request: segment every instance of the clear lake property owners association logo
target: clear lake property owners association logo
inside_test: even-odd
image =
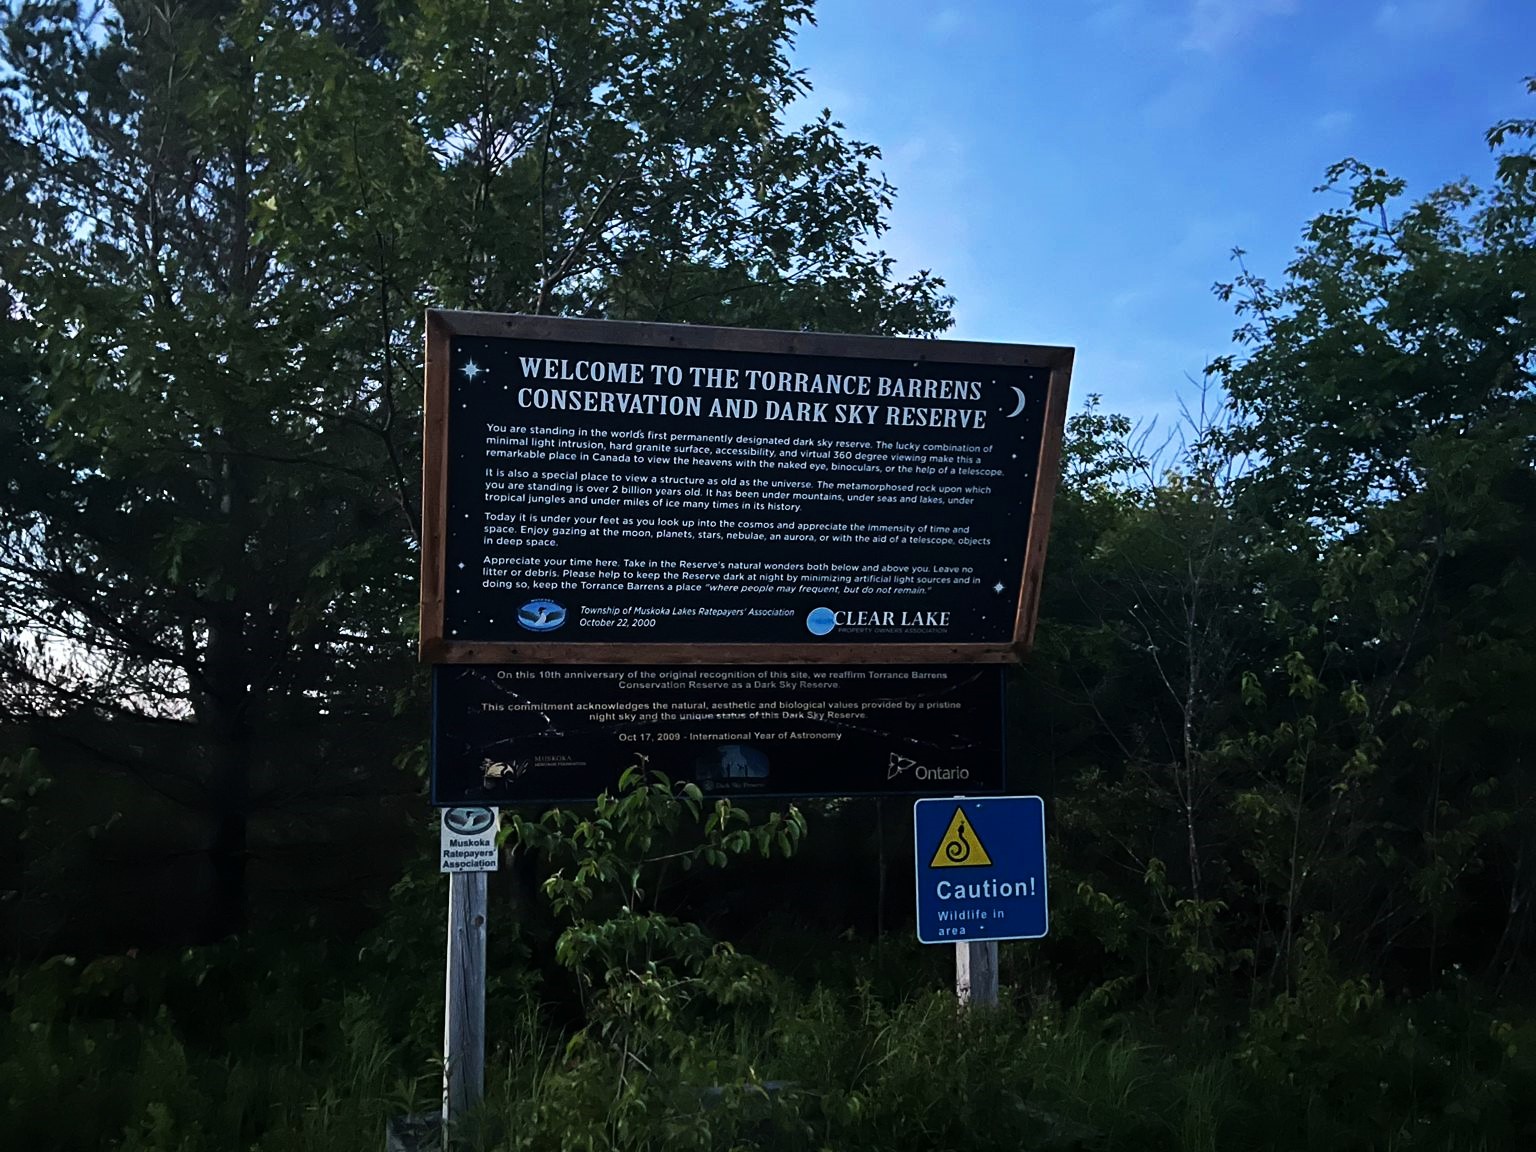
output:
[[[567,614],[565,608],[557,602],[543,599],[536,599],[523,604],[517,611],[517,622],[524,629],[536,632],[546,632],[558,629],[565,623]]]
[[[951,625],[951,614],[948,610],[906,609],[900,611],[887,609],[834,610],[823,606],[812,609],[805,618],[805,625],[811,634],[818,637],[827,635],[835,629],[845,627],[854,632],[889,631],[903,630],[909,632],[945,632]]]

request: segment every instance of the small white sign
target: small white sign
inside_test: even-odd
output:
[[[498,868],[497,834],[499,827],[499,809],[490,807],[454,807],[441,810],[440,869],[442,873],[469,872],[495,872]]]

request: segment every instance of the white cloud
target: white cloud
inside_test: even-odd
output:
[[[907,275],[927,267],[945,278],[951,290],[964,297],[964,282],[970,279],[974,268],[966,255],[974,247],[970,213],[966,212],[966,188],[972,177],[970,158],[961,135],[953,126],[935,119],[917,126],[918,132],[885,151],[885,171],[897,188],[895,207],[891,214],[892,229],[881,239],[881,246],[898,261],[898,274]]]
[[[947,39],[964,28],[968,22],[966,14],[956,7],[945,7],[936,12],[927,25],[930,35],[938,39]]]
[[[887,217],[891,228],[873,244],[895,260],[895,275],[902,279],[925,269],[946,280],[947,291],[959,297],[960,309],[956,328],[945,335],[962,339],[966,303],[986,296],[986,284],[978,278],[973,254],[978,248],[968,194],[976,175],[969,150],[956,124],[936,117],[925,117],[910,125],[911,134],[882,145],[882,159],[876,166],[896,187],[895,205]]]
[[[1259,223],[1255,214],[1245,209],[1186,217],[1180,224],[1175,236],[1170,236],[1164,259],[1183,268],[1199,270],[1202,275],[1208,274],[1214,279],[1227,268],[1233,249],[1241,244],[1243,237],[1254,232]]]
[[[1214,54],[1225,50],[1248,35],[1260,22],[1269,17],[1290,15],[1296,11],[1298,0],[1192,0],[1183,47]]]
[[[1118,30],[1130,25],[1142,16],[1142,6],[1138,0],[1093,0],[1088,19],[1090,26],[1102,30]]]
[[[834,84],[814,84],[810,92],[793,102],[785,111],[785,123],[792,126],[799,126],[811,123],[818,119],[824,109],[830,110],[834,119],[845,122],[866,112],[869,102],[861,92]]]
[[[1091,394],[1102,395],[1105,410],[1129,416],[1140,431],[1147,434],[1147,447],[1154,450],[1181,428],[1181,404],[1198,408],[1200,373],[1211,352],[1197,345],[1168,341],[1134,341],[1121,345],[1096,333],[1084,333],[1075,341],[1076,351],[1069,401],[1072,412],[1079,410]]]
[[[1354,119],[1354,114],[1347,110],[1331,110],[1316,117],[1313,122],[1313,127],[1319,134],[1329,136],[1337,136],[1348,130],[1352,126]]]
[[[1377,9],[1375,23],[1378,30],[1391,35],[1404,36],[1422,35],[1463,23],[1471,15],[1476,0],[1389,0]]]

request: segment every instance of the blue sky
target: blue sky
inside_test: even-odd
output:
[[[1522,78],[1536,72],[1536,0],[958,0],[819,0],[816,27],[803,30],[794,57],[813,85],[812,104],[831,108],[854,136],[879,145],[898,196],[885,245],[904,269],[933,268],[957,297],[955,337],[1077,346],[1073,404],[1101,392],[1108,407],[1166,427],[1209,358],[1229,350],[1234,317],[1209,289],[1231,275],[1230,250],[1241,246],[1251,270],[1278,278],[1307,221],[1332,201],[1313,192],[1328,164],[1351,155],[1408,179],[1410,196],[1464,175],[1485,183],[1492,172],[1482,132],[1501,117],[1536,115]]]

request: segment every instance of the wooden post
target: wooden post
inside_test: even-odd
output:
[[[885,920],[885,910],[888,866],[887,862],[884,811],[885,802],[883,797],[877,797],[875,801],[877,845],[877,866],[878,874],[876,916],[876,943],[879,948],[883,943]]]
[[[446,1139],[450,1137],[453,1125],[482,1101],[484,1093],[487,886],[488,874],[483,872],[450,873],[447,945],[442,1119]]]
[[[996,941],[962,941],[955,944],[956,968],[956,992],[959,1005],[963,1008],[972,1005],[994,1007],[998,1000],[998,945]]]

